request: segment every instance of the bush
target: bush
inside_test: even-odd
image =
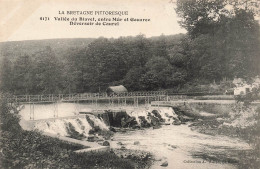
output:
[[[21,131],[21,127],[19,124],[20,118],[17,111],[16,106],[18,106],[14,103],[7,103],[7,101],[5,98],[6,95],[1,94],[0,101],[0,121],[1,119],[0,128],[3,131],[7,131],[12,132],[9,134],[19,134]]]

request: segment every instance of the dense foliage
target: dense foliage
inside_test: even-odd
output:
[[[62,41],[44,41],[41,43],[37,41],[5,43],[1,44],[2,48],[1,55],[2,59],[1,66],[1,90],[16,94],[70,93],[93,92],[102,92],[110,85],[115,85],[124,84],[130,91],[143,90],[154,90],[174,88],[180,91],[188,83],[193,83],[208,84],[214,82],[219,82],[223,79],[232,79],[236,77],[248,78],[260,74],[260,59],[259,55],[260,51],[260,35],[259,22],[255,19],[254,0],[247,0],[245,4],[235,0],[223,0],[216,1],[206,0],[178,0],[176,10],[181,19],[179,24],[188,31],[187,35],[161,36],[157,37],[147,38],[143,35],[139,35],[135,37],[121,37],[117,39],[98,38],[98,39],[70,41],[66,40]]]

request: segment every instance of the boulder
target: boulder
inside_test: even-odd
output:
[[[121,125],[122,127],[126,127],[127,124],[125,119],[124,116],[121,120]]]
[[[179,120],[175,120],[173,123],[173,125],[181,125],[182,122]]]
[[[92,142],[94,142],[95,136],[93,135],[89,135],[87,139],[87,141]]]
[[[183,122],[193,121],[194,119],[195,118],[183,115],[182,118],[183,118]]]
[[[134,144],[135,145],[140,145],[140,142],[139,141],[135,141]]]
[[[126,148],[127,147],[123,146],[122,145],[121,150],[126,150]]]
[[[112,127],[108,128],[111,130],[109,131],[116,132],[116,129]]]
[[[153,129],[158,129],[162,127],[158,125],[157,126],[153,126]]]
[[[121,142],[116,143],[119,145],[123,145],[123,143]]]
[[[110,143],[108,141],[104,141],[102,145],[105,146],[110,146]]]
[[[150,117],[151,121],[151,125],[155,126],[159,124],[159,119],[155,117],[151,116]]]
[[[145,118],[144,116],[140,116],[138,117],[140,120],[141,125],[139,126],[144,127],[150,127],[151,126]]]
[[[165,161],[160,165],[163,167],[167,167],[168,166],[168,162],[166,161]]]
[[[172,145],[170,145],[171,148],[176,149],[177,147],[178,146]]]
[[[154,110],[153,109],[152,114],[154,114],[154,116],[160,119],[162,118],[158,110]]]

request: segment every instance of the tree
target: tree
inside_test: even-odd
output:
[[[18,58],[14,63],[14,67],[15,69],[13,71],[13,82],[15,93],[16,94],[28,94],[33,93],[34,83],[34,73],[32,72],[33,68],[33,66],[32,59],[27,55],[23,55],[19,57]]]
[[[147,38],[145,38],[145,36],[141,34],[141,35],[136,36],[133,40],[129,42],[130,56],[129,54],[128,63],[130,68],[133,67],[141,67],[145,66],[145,65],[149,58],[152,54],[150,48],[151,45]]]
[[[186,28],[190,36],[190,41],[187,41],[188,47],[184,53],[187,59],[187,66],[190,74],[195,74],[194,78],[202,78],[209,81],[216,80],[220,80],[227,77],[230,78],[239,77],[254,76],[260,73],[259,62],[259,48],[260,44],[259,37],[259,23],[254,18],[255,14],[252,9],[254,0],[248,0],[244,3],[240,3],[236,0],[232,1],[218,0],[220,1],[196,0],[178,0],[176,11],[181,18],[180,25]],[[179,52],[172,52],[171,58],[179,58],[183,57],[183,53]],[[227,10],[227,5],[231,5],[231,10]]]
[[[35,92],[39,94],[47,94],[58,93],[61,86],[62,79],[61,78],[60,80],[61,76],[60,70],[61,72],[60,64],[54,53],[51,48],[52,47],[47,46],[44,50],[40,51],[35,54],[34,59],[35,66],[34,68],[36,84]]]
[[[64,69],[63,67],[64,74],[63,72],[64,85],[65,91],[69,93],[81,93],[86,91],[87,89],[88,91],[88,82],[86,79],[85,75],[87,70],[86,66],[88,61],[87,60],[86,53],[86,49],[78,48],[71,48],[65,57],[65,60],[63,64]]]
[[[218,22],[221,13],[225,12],[224,8],[226,4],[225,0],[216,0],[218,1],[212,0],[177,0],[177,5],[176,12],[181,19],[179,22],[181,26],[185,28],[191,36],[191,37],[195,38],[201,34],[206,34],[211,33]]]
[[[143,75],[145,72],[144,68],[140,67],[134,67],[130,69],[127,73],[123,80],[123,83],[129,91],[138,91],[142,89],[141,79]]]
[[[13,80],[12,65],[11,61],[5,56],[2,61],[0,75],[0,85],[1,91],[6,92],[11,92],[11,93],[13,92],[12,89]]]

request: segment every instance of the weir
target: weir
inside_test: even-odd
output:
[[[75,116],[59,117],[25,121],[24,118],[20,123],[23,128],[27,130],[37,130],[41,132],[45,135],[58,138],[62,140],[83,145],[89,147],[75,152],[79,153],[83,152],[100,151],[110,151],[110,147],[103,143],[108,139],[109,139],[112,133],[117,131],[121,131],[121,129],[126,128],[131,129],[152,127],[155,128],[159,128],[160,125],[170,125],[174,124],[174,121],[178,120],[178,116],[171,107],[166,108],[159,108],[117,109],[111,109],[88,112],[90,111],[83,111],[76,115]]]

